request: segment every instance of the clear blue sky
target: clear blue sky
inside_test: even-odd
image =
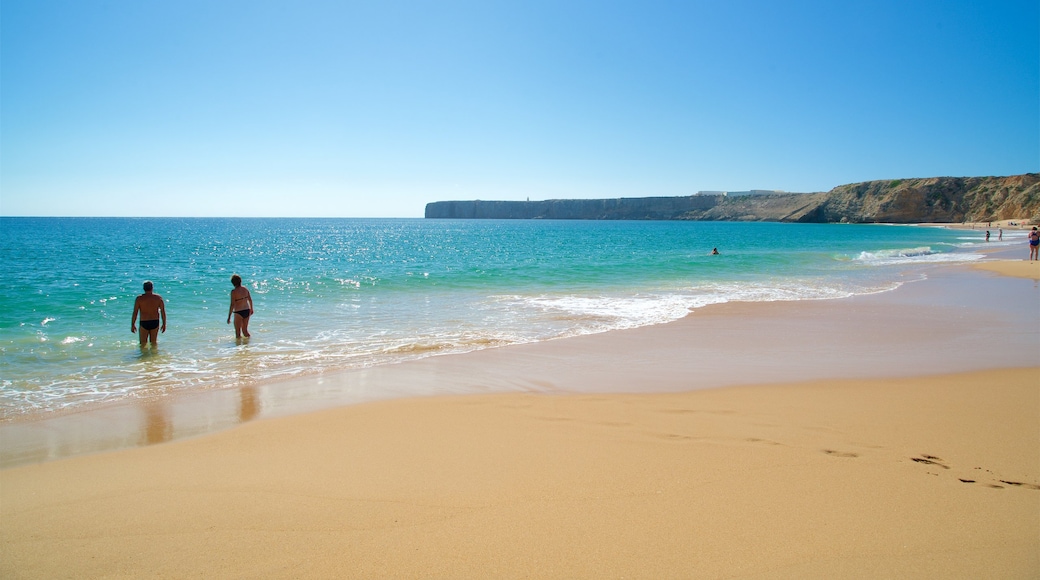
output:
[[[421,217],[426,202],[455,199],[543,199],[689,195],[699,190],[779,189],[822,192],[840,184],[869,180],[937,176],[1008,175],[1040,171],[1040,9],[1036,0],[850,0],[526,1],[507,2],[285,1],[4,0],[0,8],[0,215]]]

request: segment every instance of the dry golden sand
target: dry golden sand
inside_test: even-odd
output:
[[[485,395],[388,401],[253,423],[214,436],[5,470],[2,481],[3,577],[482,577],[691,578],[862,577],[1025,578],[1037,574],[1040,533],[1040,369],[1017,369],[910,379],[835,381],[650,395]]]
[[[985,261],[974,264],[975,268],[989,271],[1008,276],[1040,280],[1040,261],[1035,260],[1031,261],[1023,260],[998,260],[996,261]]]
[[[939,226],[954,229],[966,229],[982,231],[989,230],[995,235],[999,229],[1010,230],[1030,230],[1035,224],[1028,219],[1005,219],[1003,220],[988,222],[968,222],[946,223],[937,223],[919,224],[927,226]]]
[[[0,578],[272,577],[277,578],[1034,578],[1040,575],[1040,367],[899,378],[818,380],[657,394],[486,394],[390,400],[250,422],[214,435],[0,470]],[[1036,297],[1034,283],[976,273],[984,293],[953,272],[948,279],[887,297],[790,305],[727,305],[663,327],[437,359],[380,371],[371,377],[449,380],[495,366],[534,385],[617,384],[644,382],[661,391],[709,383],[721,368],[698,377],[694,371],[715,357],[757,381],[790,360],[830,373],[826,360],[849,373],[863,373],[839,354],[902,365],[896,368],[934,369],[936,353],[963,358],[978,339],[1007,351],[996,338],[1012,332],[1015,346],[1037,334],[1000,323],[991,334],[956,332],[998,312],[943,304],[923,307],[941,286],[1002,303],[1001,280],[1013,285],[1015,296]],[[758,370],[754,359],[725,357],[742,349],[741,337],[763,340]],[[712,336],[712,351],[686,350],[702,336]],[[929,351],[899,359],[899,352],[924,345]],[[610,378],[591,368],[609,367]]]

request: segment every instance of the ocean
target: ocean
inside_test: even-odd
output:
[[[924,276],[935,265],[979,259],[978,249],[1021,242],[1011,232],[986,244],[983,231],[908,226],[652,221],[489,221],[392,219],[39,218],[2,217],[0,229],[0,420],[83,408],[100,404],[389,364],[424,357],[664,323],[707,305],[731,301],[819,300],[888,291]],[[169,324],[156,349],[143,349],[129,327],[133,304],[146,279],[165,300]],[[237,340],[227,320],[232,273],[239,274],[255,300],[249,340]]]

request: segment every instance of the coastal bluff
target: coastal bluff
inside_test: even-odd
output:
[[[838,186],[828,192],[808,193],[765,193],[754,195],[701,194],[688,196],[599,199],[567,199],[532,201],[439,201],[426,204],[425,217],[429,219],[512,219],[766,221],[814,223],[950,223],[968,221],[995,221],[1009,219],[1040,221],[1040,173],[1003,177],[940,177],[870,181]]]

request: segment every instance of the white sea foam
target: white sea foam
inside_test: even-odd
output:
[[[710,283],[669,291],[631,295],[552,295],[524,296],[514,295],[497,297],[499,308],[511,310],[528,320],[530,327],[541,326],[548,332],[556,331],[558,336],[587,334],[667,323],[684,317],[694,310],[715,304],[730,302],[764,302],[837,299],[892,290],[899,286],[901,282],[891,281],[874,283],[839,281],[832,278],[825,281],[818,279],[792,279],[761,283]]]
[[[874,252],[861,252],[855,260],[862,263],[873,266],[882,266],[906,264],[951,263],[970,262],[980,259],[981,255],[972,253],[950,252],[942,253],[933,251],[931,247],[912,248],[885,250]]]
[[[510,298],[520,307],[534,310],[550,316],[562,315],[561,321],[571,320],[577,327],[572,330],[578,333],[594,332],[612,329],[623,329],[662,323],[682,318],[693,308],[713,303],[713,300],[679,294],[644,294],[633,296],[582,296],[574,295],[552,296],[547,295],[527,297],[515,296]]]

